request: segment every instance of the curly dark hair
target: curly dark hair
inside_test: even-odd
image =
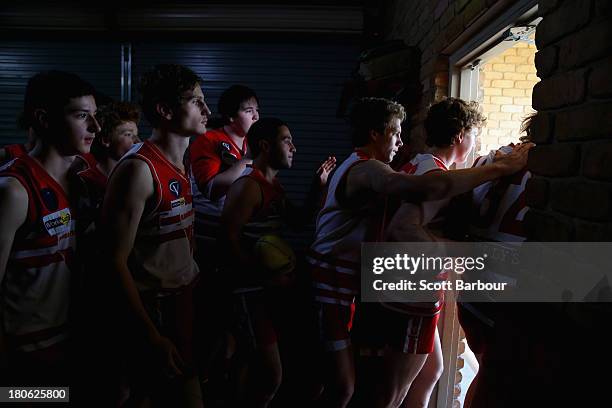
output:
[[[141,115],[139,106],[133,103],[127,102],[112,102],[99,109],[96,117],[101,127],[101,131],[97,134],[92,147],[92,153],[96,156],[100,154],[102,149],[104,149],[102,143],[102,138],[111,135],[115,128],[125,122],[133,122],[138,125]]]
[[[145,117],[153,127],[159,126],[161,118],[156,110],[156,105],[161,102],[166,103],[171,107],[175,107],[179,105],[181,101],[181,95],[185,92],[193,90],[196,86],[202,84],[202,78],[189,68],[185,66],[173,64],[157,65],[150,71],[142,75],[140,85],[140,103]]]
[[[461,99],[451,97],[434,104],[430,107],[424,124],[426,132],[426,143],[428,146],[443,147],[447,147],[453,144],[454,137],[462,131],[476,127],[481,128],[486,122],[486,118],[479,110],[479,104],[474,101],[467,102]]]
[[[237,115],[241,104],[251,99],[255,99],[259,105],[259,100],[254,90],[243,85],[232,85],[221,94],[218,104],[218,113],[222,115],[223,123],[226,125],[230,123],[229,119]]]
[[[404,107],[398,103],[384,98],[367,97],[359,99],[354,105],[349,116],[352,129],[352,142],[354,147],[359,147],[367,145],[370,142],[369,133],[372,130],[383,132],[393,118],[398,118],[402,123],[405,119],[406,115]]]
[[[537,116],[538,112],[534,112],[529,114],[522,120],[520,130],[521,133],[525,134],[518,139],[522,142],[529,142],[533,139],[533,135],[534,123]]]

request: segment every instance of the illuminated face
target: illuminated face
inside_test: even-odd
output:
[[[181,95],[181,103],[178,108],[174,110],[175,116],[174,121],[177,126],[176,133],[189,137],[201,135],[206,132],[206,124],[211,113],[204,99],[204,96],[200,85],[196,85],[194,89],[186,92]]]
[[[376,132],[375,148],[377,159],[386,163],[390,163],[400,148],[403,144],[401,138],[401,122],[399,118],[392,118],[388,123],[382,134],[380,132]]]
[[[246,135],[253,123],[255,123],[259,118],[259,107],[256,98],[252,98],[246,101],[245,101],[240,104],[240,108],[235,116],[231,118],[231,125],[235,132],[240,135]]]
[[[292,167],[293,156],[296,151],[296,147],[293,143],[292,136],[287,126],[281,126],[278,130],[276,141],[272,151],[272,166],[278,169],[288,169]]]
[[[57,130],[51,130],[57,139],[57,145],[61,152],[66,155],[86,154],[90,152],[90,149],[96,134],[101,130],[100,126],[95,117],[97,110],[96,102],[92,95],[70,98],[69,101],[64,107],[62,117]]]
[[[109,153],[111,157],[117,160],[119,159],[129,151],[138,138],[138,128],[136,123],[131,121],[124,121],[114,128],[110,136],[109,145]]]
[[[478,135],[480,131],[480,128],[467,128],[462,131],[460,135],[462,136],[459,142],[458,139],[454,145],[456,157],[456,162],[461,163],[466,161],[469,154],[473,149]]]

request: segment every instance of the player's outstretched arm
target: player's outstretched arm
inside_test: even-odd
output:
[[[235,271],[254,265],[252,255],[245,249],[241,243],[241,236],[243,227],[262,205],[262,193],[260,188],[255,181],[245,177],[233,183],[227,193],[221,218],[221,234],[220,238],[227,252],[225,258],[231,265]]]
[[[27,217],[28,201],[28,193],[17,179],[10,177],[4,177],[0,179],[0,214],[2,214],[3,221],[0,230],[0,287],[3,287],[3,282],[10,253],[17,230],[25,221]],[[0,369],[4,369],[4,356],[5,352],[4,335],[3,329],[4,325],[1,318],[3,316],[2,305],[0,302]]]
[[[534,144],[524,144],[516,147],[510,154],[499,157],[494,163],[476,168],[464,169],[447,172],[435,172],[420,176],[410,175],[400,172],[393,171],[388,165],[376,160],[369,160],[356,166],[350,170],[347,186],[347,196],[349,197],[359,191],[370,190],[383,194],[401,196],[405,201],[418,202],[447,199],[471,190],[482,183],[515,173],[526,165],[528,151]]]
[[[138,160],[127,160],[120,163],[115,170],[109,181],[102,209],[102,262],[106,263],[106,269],[117,278],[128,308],[134,319],[140,326],[139,328],[160,355],[169,370],[176,375],[180,375],[182,363],[174,345],[168,339],[161,336],[144,308],[133,278],[128,267],[128,258],[133,248],[138,227],[144,211],[147,200],[154,195],[154,186],[151,172],[145,162]]]

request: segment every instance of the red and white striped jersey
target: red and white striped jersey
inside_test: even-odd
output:
[[[317,218],[315,239],[308,256],[308,260],[313,267],[312,279],[315,292],[315,300],[319,302],[337,304],[348,306],[352,303],[359,290],[359,280],[361,252],[361,243],[369,241],[376,241],[381,235],[381,225],[384,214],[384,197],[372,193],[370,198],[365,205],[352,209],[347,201],[338,196],[339,190],[346,182],[346,177],[350,169],[357,164],[370,159],[362,151],[355,151],[338,167],[328,184],[328,191],[324,206]]]
[[[447,171],[448,169],[444,162],[437,157],[431,154],[428,153],[418,154],[399,170],[408,174],[421,175],[426,174],[432,171]]]
[[[254,243],[258,239],[263,236],[269,234],[280,234],[285,224],[283,219],[285,207],[285,191],[278,179],[274,179],[273,183],[268,182],[261,171],[249,165],[236,181],[244,177],[248,177],[256,182],[260,188],[262,195],[262,203],[260,207],[243,228],[243,236]]]
[[[470,234],[478,239],[505,242],[522,242],[526,239],[523,223],[524,217],[529,208],[526,204],[525,193],[525,187],[532,174],[525,168],[513,175],[485,183],[477,187],[473,191],[472,198],[474,210],[469,229]],[[493,162],[496,151],[492,151],[486,156],[477,157],[472,167],[482,166]],[[504,146],[498,150],[505,154],[512,152],[512,146]]]
[[[12,177],[18,180],[28,193],[28,211],[26,221],[16,232],[10,254],[2,287],[3,317],[4,330],[11,346],[24,351],[32,351],[46,348],[68,338],[68,312],[70,301],[71,268],[73,268],[75,244],[75,223],[67,195],[63,189],[47,172],[38,161],[27,155],[9,161],[0,170],[0,177]]]
[[[444,293],[440,290],[438,299],[434,302],[380,302],[383,307],[402,313],[414,315],[431,316],[438,314],[442,309],[444,298]],[[411,175],[423,175],[435,171],[448,171],[446,164],[440,159],[434,155],[429,153],[418,154],[399,170]],[[433,219],[427,221],[428,226],[444,221],[439,211],[438,214],[432,214]],[[438,276],[440,280],[446,280],[446,275],[442,273]],[[390,298],[390,294],[386,294],[386,298]]]
[[[160,150],[148,140],[134,146],[121,160],[142,160],[147,164],[152,174],[155,188],[154,197],[148,211],[143,216],[138,227],[133,249],[127,263],[139,290],[152,290],[177,289],[190,284],[198,276],[199,270],[193,259],[193,239],[194,211],[192,205],[192,195],[189,177],[168,161]]]

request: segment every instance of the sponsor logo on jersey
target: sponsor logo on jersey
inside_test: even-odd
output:
[[[173,193],[174,196],[178,198],[180,196],[181,190],[181,186],[179,181],[175,179],[171,179],[169,182],[168,186],[171,193]]]
[[[48,233],[52,236],[63,234],[71,230],[71,219],[72,221],[71,213],[69,208],[65,208],[63,209],[47,215],[42,218],[44,226]]]
[[[178,198],[178,199],[171,201],[171,208],[174,208],[185,205],[186,203],[185,198],[183,197]]]
[[[231,147],[229,143],[225,142],[221,142],[221,145],[224,150],[230,151],[231,149]]]

